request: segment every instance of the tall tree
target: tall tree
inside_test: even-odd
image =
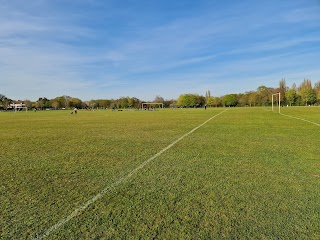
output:
[[[142,101],[140,99],[133,97],[131,99],[133,104],[132,107],[136,108],[140,108]]]
[[[43,99],[44,98],[39,98],[37,102],[36,103],[36,107],[40,109],[43,109],[45,102]]]
[[[320,92],[319,92],[316,97],[317,99],[318,106],[320,103]]]
[[[206,102],[206,101],[205,97],[201,96],[202,95],[195,94],[196,98],[196,106],[199,107],[204,106]]]
[[[120,97],[122,98],[118,99],[118,106],[116,107],[121,108],[127,108],[128,106],[128,97]]]
[[[29,109],[32,107],[32,102],[29,100],[27,99],[23,101],[26,107]]]
[[[304,80],[301,84],[298,89],[299,93],[299,94],[301,97],[302,102],[306,105],[310,104],[314,104],[316,100],[316,96],[313,90],[311,80],[307,79],[304,79]]]
[[[259,97],[257,92],[252,91],[248,93],[249,95],[248,100],[250,107],[254,106],[254,108],[257,104],[259,100]]]
[[[320,93],[320,81],[317,81],[314,85],[314,91],[316,95],[319,93]]]
[[[128,100],[128,105],[129,107],[133,107],[134,103],[134,102],[133,98],[128,97],[127,102]]]
[[[249,94],[245,93],[246,94],[239,94],[238,97],[238,101],[241,106],[247,106],[249,102]]]
[[[297,93],[298,89],[296,85],[296,83],[293,83],[291,88],[295,90]]]
[[[59,102],[55,100],[51,100],[51,106],[56,109],[59,107]]]
[[[316,99],[318,106],[320,103],[320,81],[317,81],[314,85],[314,91],[316,95]]]
[[[206,91],[205,99],[205,103],[209,105],[210,105],[209,102],[211,98],[211,93],[209,89],[208,91]]]
[[[281,102],[285,102],[286,101],[285,96],[285,94],[287,90],[286,82],[284,78],[282,78],[279,83],[279,87],[280,99]]]
[[[95,100],[90,100],[88,103],[88,107],[92,109],[96,108],[98,105],[97,101]]]
[[[153,101],[155,103],[164,103],[164,98],[159,95],[157,95]]]
[[[64,102],[65,106],[63,107],[67,108],[69,105],[69,100],[71,97],[67,95],[63,95],[62,97],[64,98]]]
[[[257,92],[259,101],[263,107],[264,106],[267,105],[270,101],[271,96],[272,92],[273,89],[269,88],[265,86],[260,86],[257,88]]]

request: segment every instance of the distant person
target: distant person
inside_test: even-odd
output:
[[[74,108],[74,113],[77,114],[78,109],[76,108]]]
[[[207,107],[207,104],[204,105],[205,111]]]

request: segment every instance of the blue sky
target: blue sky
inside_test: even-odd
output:
[[[301,83],[305,77],[315,82],[320,80],[320,0],[245,1],[186,0],[182,1],[154,0],[98,0],[0,0],[0,92],[10,98],[35,100],[39,97],[53,98],[57,96],[68,95],[86,100],[102,98],[118,98],[124,96],[137,97],[143,100],[153,100],[157,94],[167,99],[175,98],[184,93],[196,93],[204,95],[207,90],[211,90],[212,95],[219,96],[230,93],[239,93],[255,89],[259,86],[277,87],[280,80],[285,77],[288,86]]]

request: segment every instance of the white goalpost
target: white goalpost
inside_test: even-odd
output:
[[[154,107],[158,106],[163,109],[163,103],[156,103],[148,102],[146,103],[142,103],[142,109],[147,108],[147,106],[154,106]]]
[[[279,92],[280,93],[272,94],[272,111],[274,111],[274,96],[278,96],[278,101],[279,109],[279,114],[280,112],[281,105],[280,104],[281,93]]]
[[[14,103],[9,105],[13,108],[14,112],[20,111],[24,109],[25,109],[26,113],[28,110],[28,109],[25,104],[21,103]]]

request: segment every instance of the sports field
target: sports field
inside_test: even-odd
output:
[[[80,111],[72,116],[69,111],[0,112],[0,134],[1,138],[0,171],[0,239],[192,239],[320,239],[320,107],[290,107],[280,109],[284,115],[272,112],[270,108],[246,108],[184,109],[153,111]]]

